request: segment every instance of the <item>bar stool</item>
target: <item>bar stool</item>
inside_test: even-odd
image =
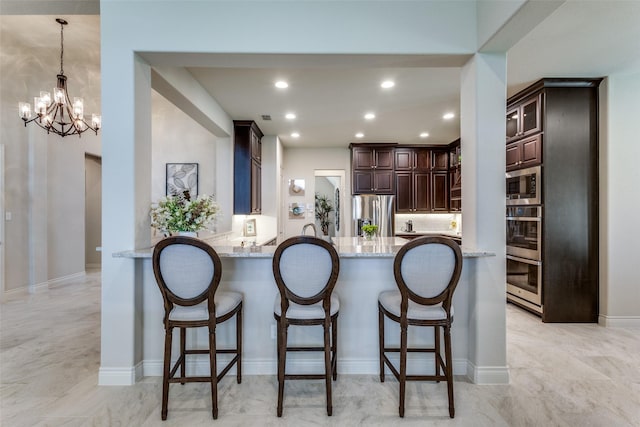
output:
[[[237,383],[241,384],[242,326],[242,294],[235,292],[216,292],[221,279],[222,269],[220,258],[212,247],[197,238],[173,236],[161,240],[155,247],[152,260],[155,277],[163,297],[165,312],[164,318],[165,336],[162,406],[161,414],[162,420],[167,420],[169,384],[179,382],[183,385],[187,382],[211,382],[212,413],[214,420],[218,417],[217,394],[217,384],[235,363],[237,368]],[[216,349],[216,324],[224,322],[236,315],[236,349]],[[186,376],[186,355],[209,354],[210,376]],[[196,328],[207,327],[209,332],[209,349],[204,350],[186,349],[186,328]],[[171,369],[172,335],[174,327],[180,330],[180,356]],[[230,362],[217,374],[216,354],[234,354]],[[174,376],[180,367],[180,377]]]
[[[335,248],[323,239],[309,236],[297,236],[286,240],[277,247],[273,260],[273,274],[280,293],[274,304],[274,316],[277,322],[278,378],[278,395],[277,416],[282,417],[285,379],[325,379],[327,414],[332,416],[331,378],[337,379],[336,361],[337,345],[337,320],[339,312],[339,299],[332,292],[336,284],[339,272],[339,259]],[[285,374],[286,351],[324,351],[325,374]],[[324,346],[289,347],[287,341],[287,333],[289,325],[306,326],[321,325],[324,330]]]
[[[462,255],[459,245],[450,239],[441,237],[422,237],[413,240],[403,246],[394,258],[394,277],[399,290],[380,292],[379,297],[379,340],[380,362],[380,379],[383,383],[385,378],[384,368],[386,364],[399,382],[399,415],[404,418],[406,381],[416,380],[423,381],[447,381],[449,408],[449,414],[452,419],[455,415],[453,389],[453,379],[450,330],[453,319],[452,297],[460,276],[462,267]],[[407,375],[407,352],[434,353],[435,375]],[[434,347],[408,348],[407,341],[408,325],[417,326],[432,326],[434,330]],[[386,347],[384,336],[384,316],[400,324],[401,332],[400,347]],[[386,355],[387,352],[400,352],[400,371],[398,372]],[[444,332],[445,360],[442,359],[440,348],[440,327]],[[441,367],[445,375],[440,374]]]

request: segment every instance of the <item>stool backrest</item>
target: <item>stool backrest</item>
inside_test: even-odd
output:
[[[273,272],[275,280],[281,295],[285,297],[287,308],[289,300],[302,305],[309,305],[324,300],[330,304],[330,297],[337,280],[339,272],[339,260],[337,252],[333,246],[325,240],[310,236],[297,236],[288,239],[277,247],[273,260]],[[285,307],[283,313],[287,311]]]
[[[459,245],[450,239],[442,237],[432,237],[428,236],[415,239],[404,245],[396,255],[394,262],[394,273],[397,285],[403,297],[403,302],[408,299],[423,305],[434,305],[442,303],[444,308],[448,311],[454,291],[460,278],[463,257]]]
[[[194,238],[182,236],[172,236],[162,240],[155,246],[152,259],[155,278],[163,297],[166,313],[170,312],[174,305],[187,306],[192,306],[209,299],[210,313],[215,313],[214,295],[221,278],[221,261],[214,249],[204,241]]]

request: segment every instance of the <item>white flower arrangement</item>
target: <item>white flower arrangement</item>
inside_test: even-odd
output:
[[[151,226],[164,233],[169,233],[189,231],[194,232],[204,229],[214,220],[219,210],[218,204],[214,201],[213,196],[201,195],[192,200],[188,190],[180,194],[167,196],[160,199],[157,204],[152,204],[150,213],[151,219]]]

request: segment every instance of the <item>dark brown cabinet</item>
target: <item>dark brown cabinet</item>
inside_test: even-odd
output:
[[[352,194],[393,194],[395,189],[394,184],[394,155],[393,147],[352,146]]]
[[[431,212],[431,177],[430,172],[432,164],[431,150],[426,148],[410,147],[402,147],[395,150],[394,157],[396,196],[396,212],[402,213],[413,212]]]
[[[507,110],[506,121],[506,138],[507,142],[516,140],[523,137],[539,132],[542,128],[542,93],[516,104],[511,105]]]
[[[461,162],[461,152],[460,139],[459,139],[449,144],[449,208],[450,212],[461,212],[461,202],[462,178],[461,171],[462,167]]]
[[[506,170],[508,171],[530,167],[536,165],[541,164],[542,160],[542,136],[539,134],[506,145]]]
[[[449,197],[448,176],[448,172],[431,172],[431,211],[436,212],[447,212],[449,209]]]
[[[448,150],[442,149],[435,150],[435,148],[432,152],[432,159],[431,170],[436,171],[447,171],[449,162],[449,155]]]
[[[261,213],[261,139],[264,136],[262,132],[254,121],[243,120],[241,121],[234,121],[234,214],[257,214]]]
[[[599,278],[598,261],[599,257],[598,174],[598,87],[602,79],[574,78],[544,78],[510,98],[507,103],[507,112],[518,112],[521,122],[518,126],[520,130],[514,134],[507,125],[507,170],[524,168],[536,164],[541,164],[541,178],[538,183],[542,203],[540,260],[533,260],[541,287],[541,304],[537,305],[515,293],[507,293],[508,300],[541,315],[544,322],[597,322],[599,311]]]

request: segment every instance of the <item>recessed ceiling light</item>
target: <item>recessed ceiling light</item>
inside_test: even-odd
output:
[[[365,135],[361,132],[357,133],[355,135],[356,138],[363,138],[364,136]]]
[[[419,134],[420,138],[427,138],[429,135],[429,133],[425,132],[423,132]]]
[[[283,81],[277,81],[275,84],[276,87],[282,89],[287,88],[289,86],[287,82]]]
[[[296,118],[296,114],[292,113],[287,113],[285,116],[286,119],[292,120]]]
[[[381,83],[381,87],[386,89],[391,88],[395,86],[395,82],[394,82],[390,80],[386,80]]]
[[[365,119],[369,120],[373,120],[375,118],[375,114],[373,113],[366,113],[364,116]]]
[[[300,137],[300,134],[297,132],[293,132],[292,134],[291,132],[291,137],[296,138]]]
[[[447,113],[443,115],[443,119],[449,120],[450,119],[454,118],[455,116],[455,114],[451,112]]]

